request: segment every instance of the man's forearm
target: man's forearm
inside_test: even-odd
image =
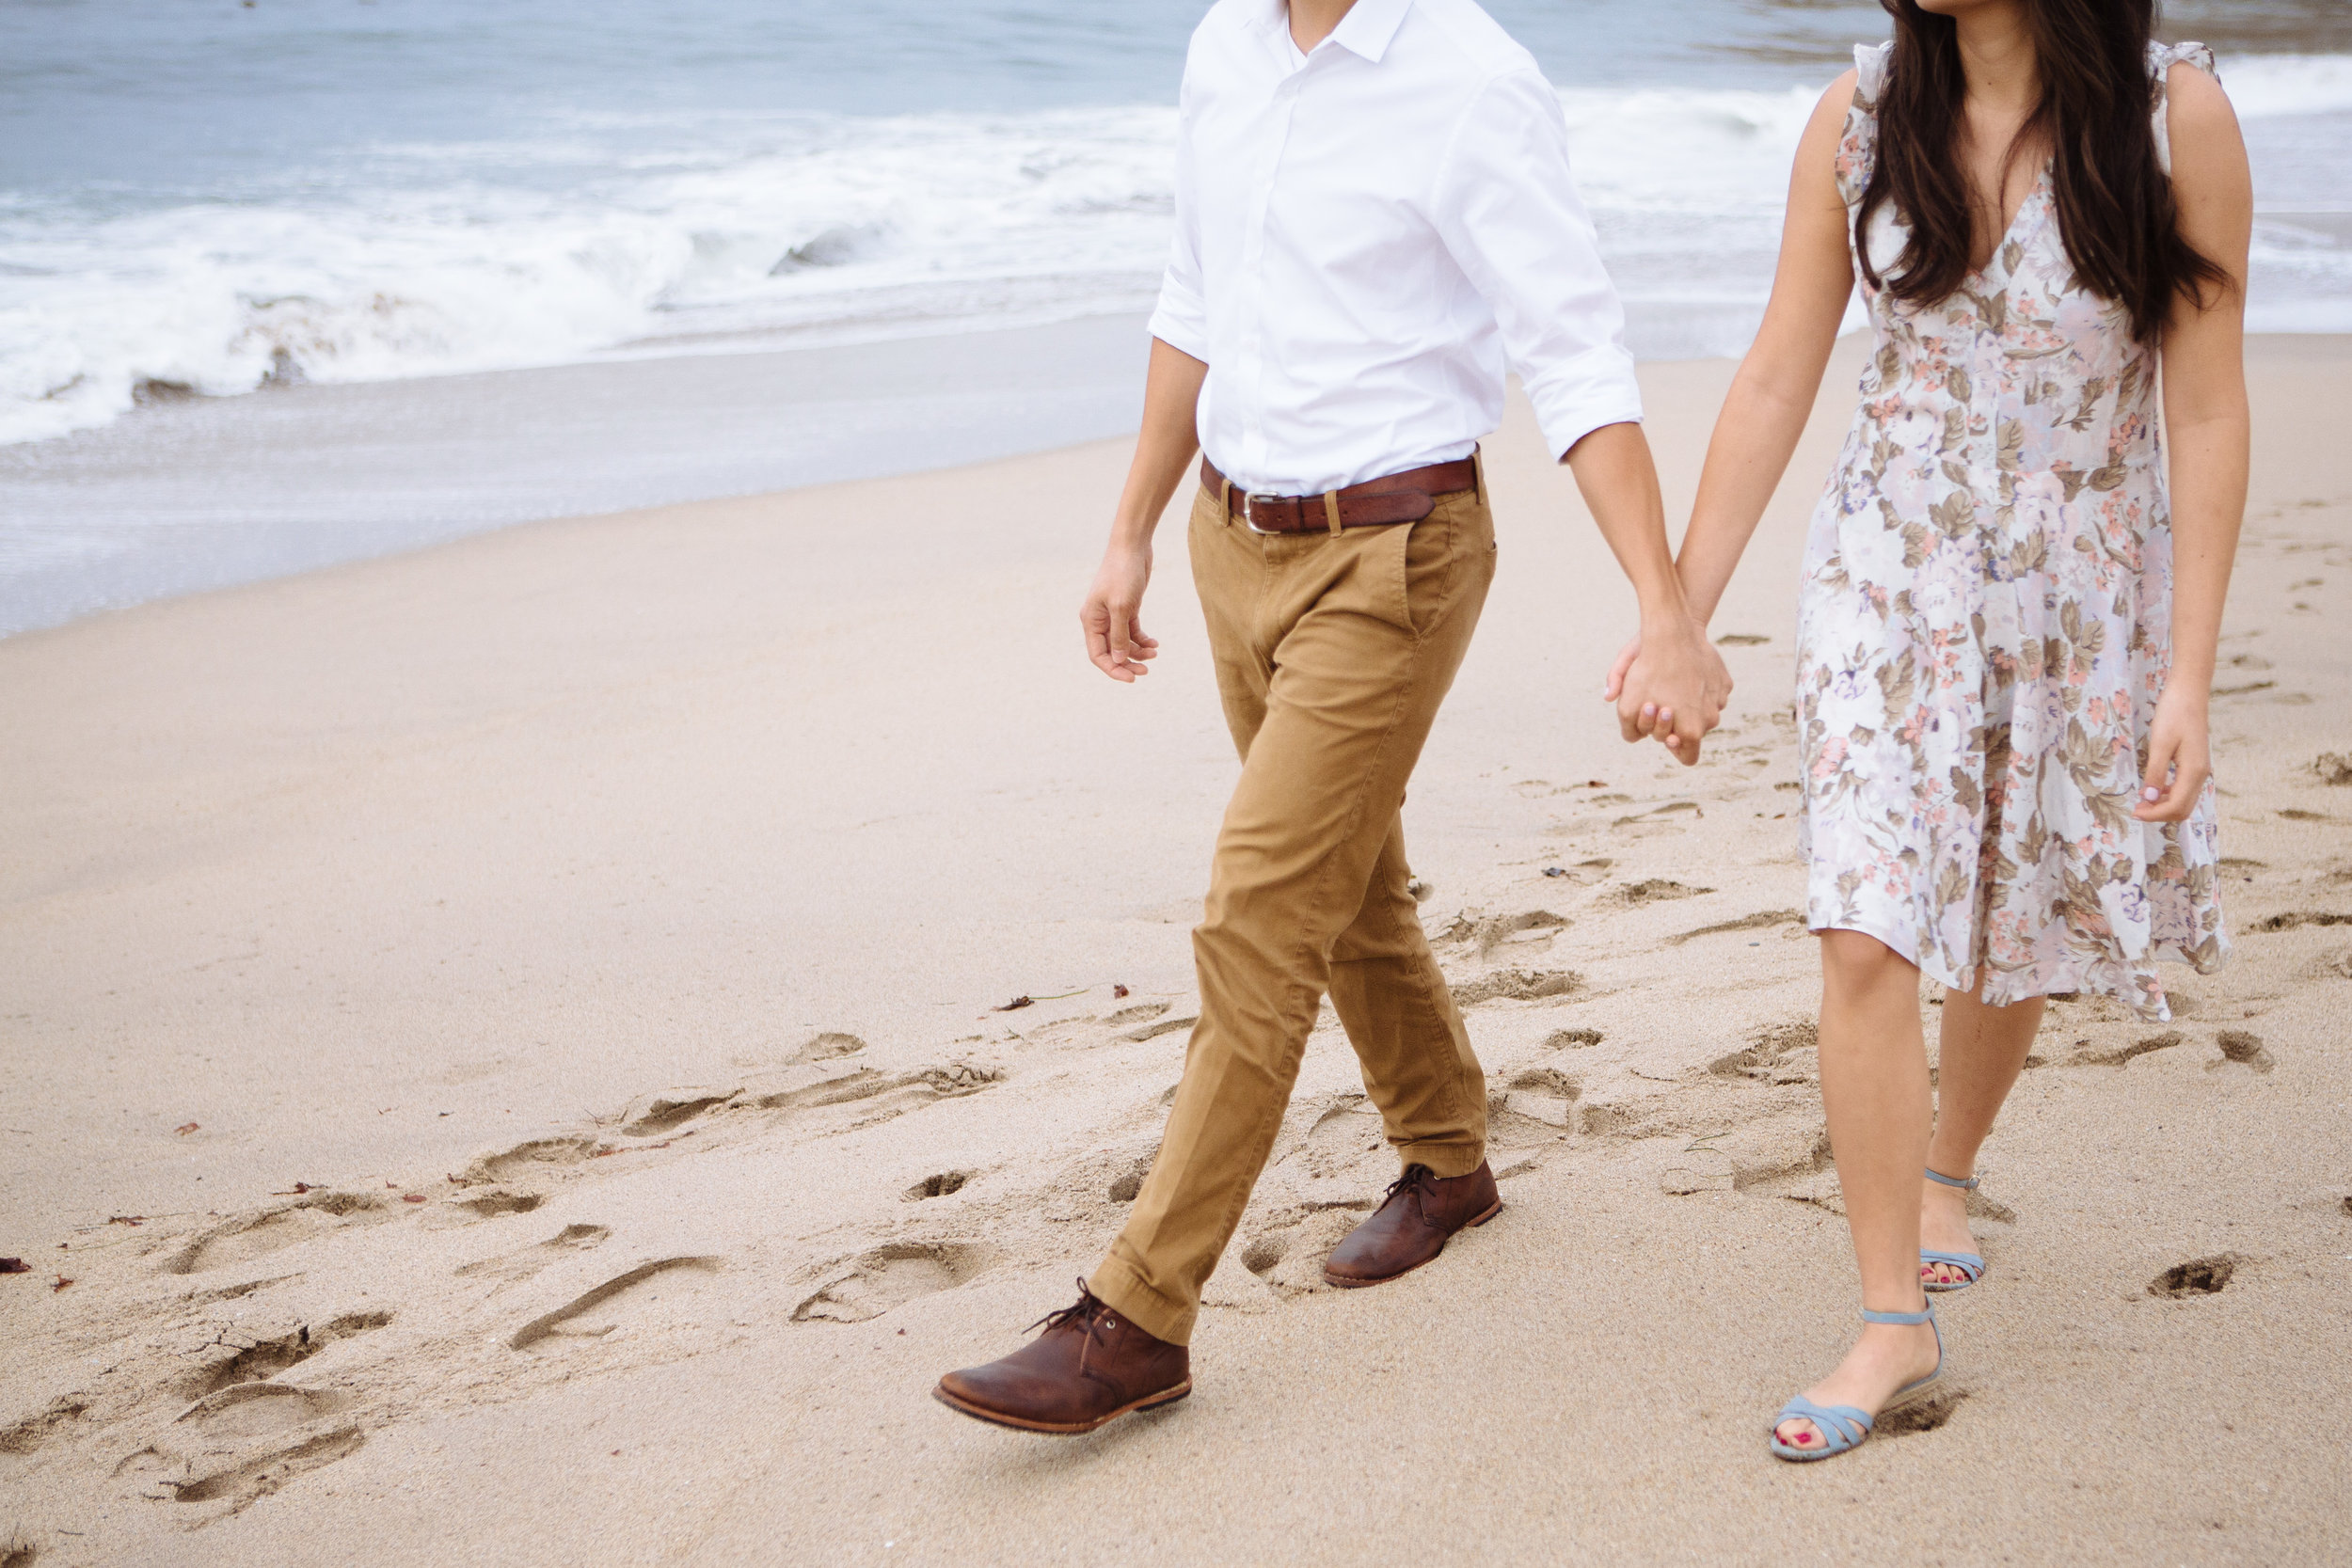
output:
[[[1113,545],[1147,546],[1166,507],[1183,481],[1198,450],[1197,406],[1208,366],[1155,338],[1152,342],[1142,424],[1130,470],[1113,523]]]
[[[1637,593],[1645,618],[1660,613],[1687,614],[1684,592],[1667,539],[1663,504],[1653,459],[1641,425],[1628,422],[1605,426],[1585,436],[1564,459],[1608,545]]]

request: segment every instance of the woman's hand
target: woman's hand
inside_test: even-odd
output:
[[[1159,652],[1158,641],[1145,633],[1139,624],[1139,607],[1151,576],[1152,553],[1149,545],[1132,546],[1114,541],[1107,550],[1079,614],[1090,660],[1109,677],[1128,684],[1150,672],[1146,662]]]
[[[1604,696],[1617,705],[1624,739],[1657,738],[1686,767],[1698,762],[1703,736],[1717,726],[1734,684],[1719,654],[1706,638],[1704,626],[1687,614],[1645,615],[1644,626],[1619,655],[1607,681]]]
[[[2192,813],[2212,772],[2206,693],[2169,680],[2158,701],[2150,732],[2148,760],[2139,798],[2133,814],[2140,821],[2151,823],[2185,821]]]
[[[1624,646],[1615,659],[1605,680],[1602,695],[1604,701],[1614,703],[1623,689],[1627,674],[1642,650],[1641,637],[1637,632]]]

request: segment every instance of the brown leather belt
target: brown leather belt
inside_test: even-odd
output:
[[[1385,476],[1320,495],[1290,497],[1248,493],[1232,486],[1204,455],[1200,473],[1204,487],[1218,496],[1229,518],[1238,518],[1259,532],[1287,534],[1318,532],[1419,521],[1431,514],[1439,496],[1481,488],[1477,455]]]

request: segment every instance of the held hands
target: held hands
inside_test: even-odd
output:
[[[1080,618],[1090,660],[1109,677],[1128,684],[1150,673],[1146,662],[1158,655],[1158,641],[1144,632],[1138,621],[1139,606],[1151,576],[1152,555],[1149,546],[1126,546],[1115,541],[1107,550],[1080,611]]]
[[[2145,823],[2184,822],[2193,810],[2211,773],[2206,692],[2169,681],[2158,700],[2149,736],[2148,760],[2133,816]]]
[[[1608,676],[1602,697],[1616,702],[1624,738],[1629,742],[1655,737],[1685,767],[1697,763],[1702,736],[1718,725],[1734,684],[1718,652],[1707,639],[1703,626],[1688,613],[1645,613],[1641,631],[1622,649]]]

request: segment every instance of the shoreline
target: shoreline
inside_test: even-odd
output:
[[[521,525],[643,511],[984,463],[1129,435],[1139,406],[1144,315],[1122,313],[871,341],[672,356],[371,383],[268,388],[234,397],[173,399],[105,428],[0,449],[0,500],[14,527],[0,533],[0,641],[161,600],[282,578]],[[2305,341],[2324,359],[2352,333],[2249,334],[2249,342],[2276,356]],[[1729,363],[1668,356],[1644,364]]]
[[[1056,448],[1115,434],[1139,417],[1144,316],[1125,314],[863,342],[662,356],[378,382],[276,388],[234,397],[173,399],[99,430],[0,450],[0,502],[12,523],[0,536],[0,639],[112,609],[407,550],[499,528],[898,474]]]
[[[1488,1071],[1506,1212],[1406,1282],[1359,1293],[1318,1290],[1320,1252],[1392,1175],[1328,1017],[1197,1337],[1196,1395],[1167,1412],[1058,1444],[978,1427],[930,1403],[930,1379],[1014,1344],[1123,1218],[1122,1182],[1153,1149],[1192,1008],[1189,927],[1232,764],[1175,531],[1165,530],[1147,616],[1167,650],[1149,682],[1115,688],[1080,659],[1070,619],[1128,451],[1123,438],[961,467],[523,527],[108,614],[0,641],[0,712],[24,742],[0,785],[13,852],[0,893],[0,968],[15,978],[0,1061],[0,1248],[41,1272],[0,1278],[12,1377],[0,1463],[19,1538],[50,1562],[583,1561],[1093,1562],[1107,1540],[1172,1563],[1444,1560],[1463,1548],[1635,1563],[1801,1553],[1865,1561],[1891,1495],[1950,1557],[2334,1561],[2352,1550],[2348,1269],[2352,797],[2313,765],[2352,748],[2352,459],[2334,431],[2352,381],[2352,340],[2253,342],[2255,486],[2214,709],[2235,960],[2210,980],[2167,968],[2181,1022],[2161,1033],[2092,998],[2058,1005],[1988,1159],[1980,1233],[1993,1275],[1945,1309],[1954,1389],[1923,1418],[1826,1470],[1778,1466],[1762,1450],[1769,1415],[1843,1343],[1851,1276],[1804,1031],[1816,999],[1790,825],[1789,635],[1804,521],[1851,412],[1850,342],[1716,626],[1740,689],[1697,769],[1623,745],[1595,692],[1633,610],[1518,396],[1488,452],[1502,572],[1406,809],[1426,920]],[[1687,508],[1729,363],[1641,367],[1670,515]],[[2171,1268],[2229,1259],[2219,1292],[2154,1293]]]

